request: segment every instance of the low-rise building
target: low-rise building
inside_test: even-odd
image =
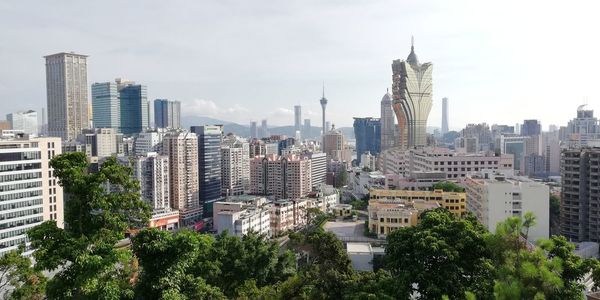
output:
[[[270,237],[271,233],[270,226],[270,213],[268,209],[262,208],[250,208],[248,209],[244,209],[240,211],[221,211],[215,214],[217,216],[213,221],[216,228],[219,234],[227,230],[231,235],[241,237],[251,232]]]
[[[350,217],[352,214],[352,205],[348,204],[336,204],[331,208],[332,214],[336,217]]]
[[[307,225],[307,209],[311,207],[311,201],[307,199],[301,199],[293,200],[283,199],[281,200],[275,200],[270,208],[271,220],[271,230],[273,235],[276,236],[281,234],[288,230],[292,230]]]
[[[371,232],[376,234],[380,238],[384,238],[392,231],[399,228],[415,226],[420,219],[420,214],[424,211],[441,207],[437,201],[429,200],[416,200],[412,201],[404,200],[398,200],[382,198],[370,199],[368,208],[369,222],[369,228]]]
[[[314,189],[311,193],[309,193],[307,197],[312,201],[312,206],[318,208],[323,212],[329,213],[334,205],[338,204],[340,199],[339,194],[337,189],[330,185],[321,184]]]
[[[371,190],[370,197],[369,206],[371,205],[371,201],[376,200],[411,202],[421,200],[428,202],[431,201],[437,202],[440,206],[446,208],[451,212],[458,216],[463,216],[467,211],[466,206],[467,198],[466,193],[454,192],[444,192],[443,190],[425,191],[397,190]]]

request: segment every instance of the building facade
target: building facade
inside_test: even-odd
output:
[[[118,90],[117,83],[113,82],[105,82],[103,83],[96,83],[92,84],[92,97],[93,119],[93,126],[96,128],[113,128],[116,130],[120,130],[120,122],[121,118],[120,109],[120,96]]]
[[[323,136],[322,150],[326,155],[328,159],[343,162],[350,163],[352,159],[352,155],[351,151],[348,146],[347,140],[341,131],[337,129],[332,129]]]
[[[563,150],[561,158],[561,177],[562,183],[560,217],[560,226],[561,234],[565,236],[568,240],[575,242],[582,242],[587,241],[600,242],[600,221],[597,216],[600,214],[600,191],[599,187],[600,169],[600,148],[583,148],[579,149],[573,149]]]
[[[127,81],[121,81],[121,79],[116,80],[119,92],[120,102],[120,119],[121,133],[128,135],[135,135],[148,129],[148,115],[147,92],[147,88],[146,86]]]
[[[528,241],[534,242],[541,238],[547,239],[549,235],[549,189],[546,185],[532,181],[526,178],[522,177],[507,176],[501,172],[497,172],[489,170],[472,175],[465,179],[463,184],[466,188],[467,196],[467,204],[468,210],[474,214],[482,224],[488,228],[491,232],[495,232],[497,224],[513,216],[523,217],[526,212],[532,212],[536,218],[536,224],[529,229]]]
[[[154,124],[156,128],[160,128],[177,129],[181,128],[181,103],[178,101],[172,101],[165,99],[155,99],[153,104],[154,110]]]
[[[251,180],[251,188],[250,190],[252,194],[269,196],[275,199],[298,199],[304,197],[311,191],[312,183],[312,175],[311,160],[307,157],[293,155],[283,156],[271,155],[263,157],[257,157],[251,160],[250,176]]]
[[[426,131],[427,119],[432,107],[432,71],[433,67],[431,63],[420,63],[414,51],[414,43],[411,47],[411,52],[406,60],[394,60],[392,64],[393,80],[392,92],[393,96],[393,106],[398,122],[400,137],[399,145],[404,149],[408,148],[426,146],[427,144],[427,135]]]
[[[82,130],[89,127],[88,89],[87,82],[87,55],[71,53],[61,53],[45,56],[46,64],[46,78],[47,98],[48,120],[48,134],[51,136],[60,137],[64,140],[75,140]]]
[[[134,176],[140,183],[140,191],[142,199],[147,202],[152,209],[152,215],[150,221],[150,227],[156,227],[162,230],[174,230],[179,228],[179,212],[171,208],[170,190],[169,169],[170,166],[168,156],[160,155],[154,152],[150,152],[143,156],[139,156],[133,159],[133,172]]]
[[[27,110],[29,111],[19,112],[7,114],[6,118],[10,125],[10,129],[23,131],[22,132],[31,136],[37,136],[39,131],[38,120],[38,116],[37,112],[32,110]]]
[[[250,189],[250,169],[249,144],[247,141],[239,139],[233,136],[229,136],[224,139],[220,148],[221,154],[221,196],[241,195]]]
[[[380,148],[382,151],[387,149],[392,148],[397,145],[395,133],[396,129],[394,113],[392,106],[392,96],[387,90],[386,93],[383,97],[380,104],[381,106],[381,113],[380,117],[381,123],[381,144]]]
[[[356,144],[357,162],[360,163],[360,157],[364,152],[369,152],[373,155],[378,155],[381,151],[381,123],[380,119],[376,118],[356,118],[355,116],[353,125],[355,134]]]
[[[221,195],[221,146],[223,131],[222,125],[215,125],[213,126],[191,126],[191,132],[196,134],[198,139],[198,160],[199,182],[200,195],[199,198],[203,206],[204,214],[206,216],[212,215],[212,204],[220,199]]]
[[[193,225],[198,221],[202,219],[202,206],[199,199],[198,147],[198,137],[193,133],[181,131],[168,133],[163,139],[163,143],[162,154],[168,156],[169,162],[169,170],[171,207],[180,211],[180,225],[188,227]]]
[[[0,256],[9,251],[17,249],[22,244],[28,246],[29,240],[27,236],[27,230],[48,220],[55,221],[59,228],[64,228],[63,188],[58,184],[58,180],[54,175],[53,169],[49,165],[51,159],[57,155],[61,154],[61,138],[54,137],[36,138],[30,138],[22,135],[15,138],[0,140],[0,199],[1,203],[0,208]]]

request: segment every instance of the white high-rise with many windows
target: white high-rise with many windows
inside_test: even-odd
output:
[[[56,221],[58,227],[64,227],[63,190],[49,165],[50,159],[62,152],[61,138],[29,138],[25,135],[9,139],[0,139],[0,256],[11,250],[17,249],[20,244],[28,245],[27,230],[45,221],[50,220]]]
[[[223,140],[221,147],[221,194],[225,196],[240,195],[249,190],[250,184],[250,168],[249,147],[249,143],[246,141],[233,136],[228,136]]]

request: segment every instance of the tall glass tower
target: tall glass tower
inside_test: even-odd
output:
[[[366,117],[368,118],[354,118],[354,123],[353,125],[355,134],[356,144],[357,162],[360,163],[360,156],[366,152],[369,152],[373,155],[379,155],[381,148],[381,123],[380,119],[376,118]]]
[[[203,207],[204,216],[208,217],[213,215],[213,203],[219,200],[221,195],[221,145],[223,128],[222,125],[215,125],[213,126],[191,126],[191,132],[196,134],[198,138],[198,161],[200,201]]]
[[[427,119],[432,107],[432,71],[433,67],[431,63],[420,63],[414,51],[414,40],[410,53],[406,60],[394,60],[392,64],[393,78],[393,106],[398,122],[400,133],[400,147],[405,148],[420,147],[427,145],[427,135],[426,131]]]
[[[148,127],[148,115],[147,92],[146,86],[136,84],[133,82],[122,82],[119,78],[117,81],[120,97],[120,119],[121,133],[129,135],[139,133],[145,131]]]

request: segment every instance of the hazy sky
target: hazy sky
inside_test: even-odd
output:
[[[600,22],[598,1],[495,1],[373,1],[275,1],[30,1],[0,1],[0,115],[24,109],[39,109],[46,105],[44,55],[65,51],[89,54],[88,83],[109,81],[120,76],[147,85],[149,99],[166,98],[182,101],[183,115],[204,115],[245,124],[252,120],[268,119],[270,124],[284,125],[293,124],[293,104],[303,105],[303,118],[310,118],[313,124],[320,124],[321,83],[325,81],[329,120],[339,126],[351,126],[353,116],[380,116],[380,99],[391,84],[391,63],[393,59],[405,59],[410,50],[410,37],[414,34],[416,52],[421,62],[433,61],[434,103],[428,126],[440,126],[442,96],[450,99],[450,128],[461,128],[467,123],[479,122],[513,124],[527,118],[541,119],[544,129],[550,124],[563,125],[574,116],[578,105],[586,103],[600,115]]]

